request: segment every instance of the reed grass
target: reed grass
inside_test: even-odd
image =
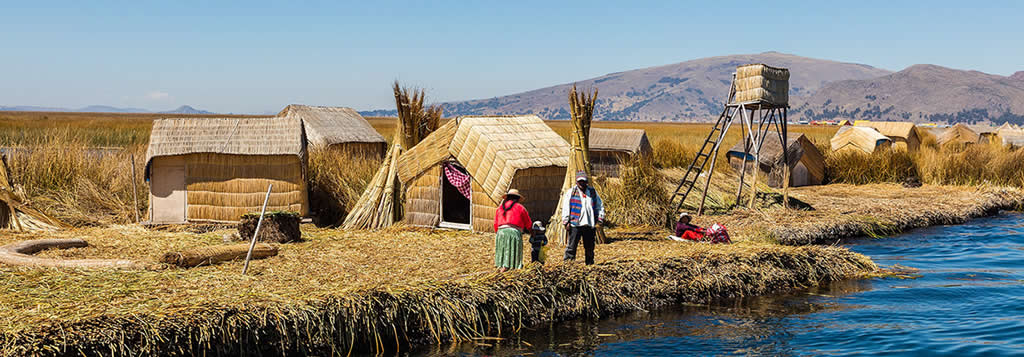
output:
[[[760,294],[860,276],[877,268],[864,256],[834,247],[786,247],[753,243],[718,246],[627,240],[600,246],[596,266],[555,262],[505,274],[493,274],[493,236],[484,234],[392,228],[378,234],[304,227],[304,242],[280,246],[279,255],[251,263],[249,276],[238,275],[242,262],[234,261],[211,266],[159,271],[91,271],[0,268],[5,277],[0,284],[0,349],[6,355],[60,354],[144,355],[161,354],[345,354],[351,351],[382,352],[415,345],[510,334],[525,324],[600,316],[679,303],[708,303],[718,299]],[[50,257],[117,257],[156,261],[162,253],[200,246],[219,246],[221,232],[200,234],[147,231],[130,225],[47,233],[47,237],[87,236],[91,247],[38,253]],[[27,233],[0,237],[0,244],[26,239]]]
[[[369,183],[382,161],[380,158],[369,158],[364,155],[354,155],[340,150],[324,149],[312,149],[309,153],[308,171],[307,175],[309,182],[311,212],[315,214],[318,225],[334,227],[341,225],[347,215],[354,207],[356,202]]]

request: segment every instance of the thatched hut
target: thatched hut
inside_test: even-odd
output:
[[[955,144],[963,145],[970,144],[975,144],[981,142],[982,138],[978,133],[966,125],[959,123],[945,130],[936,137],[938,145]]]
[[[460,117],[446,123],[401,156],[398,162],[398,177],[405,188],[406,198],[404,222],[409,225],[463,229],[486,232],[493,231],[493,219],[498,203],[509,188],[516,188],[524,195],[524,204],[534,220],[547,222],[558,201],[568,162],[569,144],[535,115],[526,116]]]
[[[641,129],[615,129],[591,128],[589,132],[589,157],[594,175],[603,175],[609,177],[618,177],[620,168],[622,164],[633,158],[652,154],[652,148],[645,131]]]
[[[899,148],[903,148],[911,152],[918,150],[920,146],[921,140],[915,124],[911,122],[872,121],[862,123],[858,121],[857,126],[861,126],[873,128],[883,135],[892,140],[893,147]]]
[[[301,120],[294,118],[240,118],[222,119],[188,118],[184,119],[161,119],[154,122],[146,157],[145,177],[150,183],[149,220],[154,223],[215,222],[237,222],[244,213],[259,211],[269,184],[274,184],[267,209],[293,211],[308,215],[307,187],[305,178],[306,160],[306,143]]]
[[[788,156],[790,171],[790,186],[795,187],[811,185],[819,185],[823,182],[825,174],[825,162],[824,155],[805,135],[793,133],[787,140],[786,150]],[[768,186],[779,188],[783,186],[783,175],[782,164],[784,160],[780,137],[770,134],[765,137],[761,148],[758,174],[768,176]],[[734,146],[726,153],[730,165],[738,171],[742,169],[742,165],[746,162],[746,172],[752,173],[755,156],[752,150],[745,150],[742,140]]]
[[[877,150],[882,150],[891,147],[892,140],[878,132],[877,130],[867,127],[845,126],[840,128],[830,141],[831,151],[838,152],[849,150],[854,150],[870,154]]]
[[[345,107],[312,106],[292,104],[287,106],[279,113],[277,117],[290,118],[296,118],[302,121],[309,147],[322,147],[340,150],[354,154],[378,158],[383,157],[387,146],[385,138],[381,135],[355,110]]]

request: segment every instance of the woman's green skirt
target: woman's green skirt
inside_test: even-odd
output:
[[[523,244],[521,232],[514,228],[500,228],[496,234],[495,249],[495,265],[500,268],[503,267],[511,269],[517,269],[522,268],[523,256]]]

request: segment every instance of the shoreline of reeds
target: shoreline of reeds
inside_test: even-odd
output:
[[[671,242],[620,241],[599,247],[602,256],[597,265],[555,263],[544,266],[528,265],[525,269],[498,275],[485,268],[475,267],[476,272],[449,277],[393,282],[356,289],[332,290],[331,286],[304,287],[306,298],[291,299],[272,282],[262,283],[269,291],[258,291],[257,282],[287,269],[277,264],[306,264],[295,257],[295,248],[283,245],[281,255],[260,262],[256,277],[222,277],[209,281],[188,274],[236,274],[232,262],[220,267],[202,267],[189,270],[173,269],[160,272],[100,272],[8,269],[14,280],[2,284],[10,295],[11,284],[46,281],[52,284],[71,276],[71,281],[52,288],[68,290],[93,279],[116,280],[118,288],[130,293],[152,294],[147,299],[173,299],[166,291],[148,292],[146,288],[177,289],[154,281],[136,285],[164,274],[161,278],[195,279],[210,285],[224,284],[216,279],[231,281],[242,300],[212,298],[202,306],[135,311],[130,314],[110,312],[70,318],[47,319],[12,330],[10,326],[0,333],[1,355],[242,355],[273,354],[336,355],[390,352],[420,346],[494,336],[506,336],[521,327],[580,318],[599,317],[681,303],[707,304],[722,299],[777,293],[828,282],[864,277],[878,269],[869,258],[839,247],[790,247],[753,242],[730,245],[683,244]],[[381,238],[344,236],[339,241]],[[82,301],[78,304],[111,304],[107,301]],[[487,242],[476,242],[477,248],[487,249]],[[487,239],[481,235],[458,236]],[[118,297],[122,292],[104,292]],[[58,291],[47,294],[74,294]],[[316,237],[308,245],[317,246]],[[205,294],[220,294],[213,289]]]

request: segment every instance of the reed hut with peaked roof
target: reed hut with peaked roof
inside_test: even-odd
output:
[[[154,122],[147,151],[144,177],[150,182],[149,220],[153,223],[217,222],[237,222],[243,214],[260,210],[269,184],[274,184],[267,209],[294,211],[306,216],[309,210],[306,179],[306,142],[302,122],[297,118],[233,118],[227,119],[187,118],[183,119],[161,119]]]
[[[858,122],[857,126],[861,126],[873,128],[883,135],[891,139],[893,147],[906,149],[908,151],[913,152],[918,150],[920,146],[921,140],[920,136],[914,123],[910,122],[873,121],[862,123]]]
[[[971,144],[975,144],[981,142],[982,138],[978,133],[966,125],[958,123],[953,126],[944,130],[941,134],[937,135],[936,140],[939,145],[954,144],[962,145]]]
[[[568,164],[569,144],[535,115],[520,116],[467,116],[450,120],[401,156],[398,161],[398,177],[405,188],[405,209],[404,222],[409,225],[463,229],[486,232],[493,232],[493,220],[497,206],[508,189],[516,187],[523,195],[523,204],[530,213],[532,219],[546,222],[555,210]]]
[[[819,185],[824,181],[825,171],[825,158],[819,149],[803,134],[798,134],[793,137],[787,138],[786,153],[788,157],[790,170],[790,186],[795,187],[813,185]],[[767,176],[769,186],[779,188],[783,187],[783,169],[784,155],[780,137],[770,134],[765,137],[761,149],[757,174]],[[748,172],[753,172],[753,168],[755,159],[754,150],[744,149],[744,144],[741,140],[726,153],[730,165],[738,171],[742,169],[742,165],[746,162]]]
[[[651,154],[653,150],[645,131],[641,129],[617,129],[591,128],[589,132],[589,157],[594,175],[603,175],[609,177],[618,177],[621,165],[633,158]]]
[[[830,141],[831,151],[838,152],[852,150],[869,154],[879,150],[889,149],[893,141],[876,130],[868,127],[846,126],[840,128]]]
[[[293,104],[287,106],[279,113],[277,117],[290,118],[296,118],[302,121],[309,147],[322,147],[340,150],[354,154],[378,158],[383,157],[387,147],[387,141],[358,112],[350,108],[342,107],[314,106]]]

